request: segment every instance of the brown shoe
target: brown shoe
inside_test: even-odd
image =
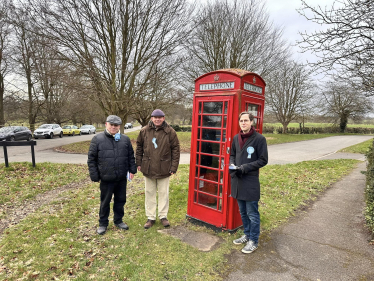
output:
[[[163,218],[162,217],[161,222],[164,227],[169,227],[170,225],[170,224],[167,218]]]
[[[145,229],[149,229],[151,227],[155,224],[155,220],[151,220],[149,218],[144,226]]]

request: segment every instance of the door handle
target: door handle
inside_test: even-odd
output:
[[[231,153],[230,152],[230,147],[227,147],[227,154]]]

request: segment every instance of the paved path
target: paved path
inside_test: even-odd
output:
[[[350,174],[334,184],[329,190],[306,211],[275,230],[268,237],[260,236],[260,248],[252,254],[243,255],[238,247],[233,245],[233,248],[237,248],[229,258],[231,269],[225,279],[230,281],[253,280],[259,281],[280,280],[284,281],[303,280],[374,280],[374,245],[369,245],[370,236],[364,225],[363,211],[364,207],[364,199],[365,177],[360,171],[365,170],[367,165],[363,162]]]
[[[321,159],[350,158],[355,159],[364,160],[364,156],[360,154],[344,153],[345,154],[336,153],[337,150],[356,144],[360,143],[372,138],[372,136],[356,135],[358,136],[337,136],[314,140],[282,144],[269,146],[269,164],[279,164],[296,163],[302,161]],[[87,164],[87,155],[81,154],[70,154],[55,152],[52,148],[66,144],[81,141],[90,140],[94,135],[83,135],[81,136],[68,137],[49,139],[39,139],[35,148],[35,153],[36,163],[45,162],[62,163]],[[21,162],[26,161],[31,162],[31,155],[29,147],[8,147],[9,162]],[[190,154],[186,153],[182,153],[180,163],[183,164],[190,164]],[[0,163],[4,163],[4,156],[0,151]],[[127,132],[140,129],[140,126],[124,131]]]

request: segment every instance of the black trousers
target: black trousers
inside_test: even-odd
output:
[[[109,222],[108,218],[110,213],[110,203],[112,199],[114,193],[114,198],[113,211],[114,215],[113,219],[115,224],[121,223],[124,215],[124,206],[126,202],[126,193],[127,179],[119,181],[113,182],[105,182],[101,181],[100,186],[101,194],[100,198],[101,200],[99,216],[99,226],[108,226]]]

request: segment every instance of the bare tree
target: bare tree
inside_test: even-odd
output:
[[[11,32],[11,28],[10,24],[8,20],[8,15],[10,10],[11,2],[6,0],[1,2],[0,3],[0,127],[4,126],[5,122],[4,107],[5,81],[5,77],[9,72],[9,53],[10,47],[9,45]]]
[[[374,29],[374,1],[370,0],[357,0],[335,1],[333,5],[329,8],[320,6],[314,7],[302,0],[302,7],[299,11],[305,18],[318,24],[318,26],[326,26],[322,30],[309,33],[301,33],[303,39],[299,42],[301,47],[304,52],[309,51],[317,55],[318,61],[312,64],[322,72],[330,72],[336,70],[340,73],[347,74],[348,77],[359,77],[361,82],[361,87],[364,86],[364,90],[373,95],[374,93],[374,39],[373,35]]]
[[[174,106],[185,99],[185,91],[179,87],[177,87],[178,75],[176,75],[176,67],[166,69],[161,67],[161,71],[159,71],[159,67],[155,67],[151,79],[140,88],[138,92],[134,95],[133,118],[135,119],[143,126],[147,125],[151,117],[152,111],[157,108],[164,110]]]
[[[25,81],[27,94],[28,109],[27,115],[31,130],[35,129],[36,120],[48,123],[61,123],[70,119],[71,115],[68,111],[68,107],[65,106],[69,100],[69,90],[70,78],[68,74],[71,70],[67,62],[63,60],[58,55],[57,45],[38,31],[37,27],[30,19],[28,12],[27,6],[15,6],[10,19],[14,27],[13,58],[19,69],[17,74],[24,79],[18,80],[18,85],[21,89],[14,92],[21,101],[25,98],[22,94],[23,85],[21,81]]]
[[[336,78],[333,80],[325,83],[324,88],[321,92],[323,97],[320,106],[322,112],[325,116],[334,118],[335,120],[339,122],[340,130],[343,134],[345,130],[348,123],[349,118],[354,120],[365,116],[369,111],[373,109],[372,102],[369,98],[365,96],[364,91],[360,91],[355,88],[349,81],[338,78]]]
[[[286,62],[274,72],[272,74],[267,81],[266,102],[269,111],[274,114],[283,127],[283,133],[286,133],[288,125],[291,121],[295,119],[304,112],[305,108],[311,108],[310,103],[313,96],[313,85],[311,82],[311,76],[310,71],[305,66],[293,61]]]
[[[189,60],[186,60],[185,67],[191,78],[195,79],[204,73],[220,69],[231,68],[237,68],[249,70],[255,72],[264,77],[277,67],[282,60],[289,56],[288,45],[282,38],[282,29],[273,26],[270,21],[264,5],[258,0],[219,0],[215,1],[210,1],[200,7],[199,11],[193,19],[193,32],[190,40],[187,41],[188,45],[188,56]]]
[[[98,103],[105,114],[115,114],[120,116],[125,120],[130,115],[135,101],[134,97],[143,91],[145,84],[154,79],[155,67],[161,65],[166,69],[179,62],[174,58],[182,41],[186,36],[187,32],[189,14],[185,0],[67,0],[63,1],[41,0],[35,0],[39,4],[34,6],[35,21],[50,38],[61,46],[60,54],[89,80],[92,86],[92,99]]]
[[[26,80],[27,95],[28,101],[28,119],[32,132],[35,128],[36,119],[38,112],[38,108],[34,99],[33,90],[33,86],[35,81],[33,81],[33,70],[34,60],[33,62],[34,52],[33,47],[36,41],[34,33],[32,31],[34,27],[31,24],[30,19],[27,14],[27,10],[13,7],[13,13],[9,17],[9,21],[11,21],[14,27],[15,36],[14,37],[13,51],[14,53],[12,57],[13,61],[18,65],[19,70],[15,72]]]

